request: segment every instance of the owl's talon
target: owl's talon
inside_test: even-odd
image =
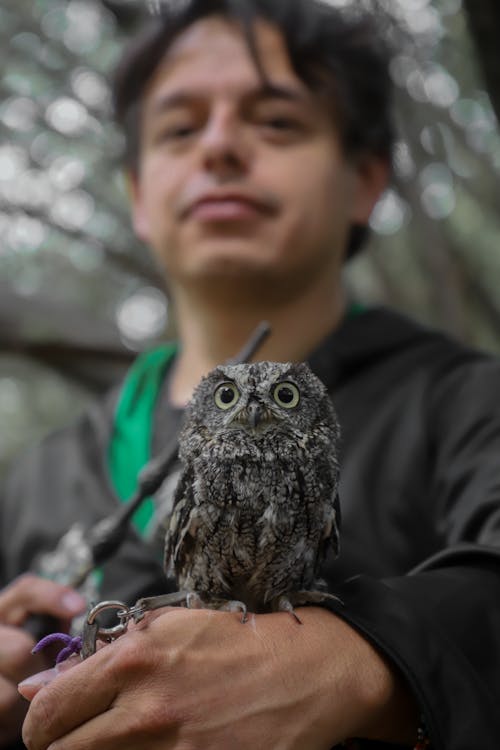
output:
[[[241,612],[241,622],[242,624],[246,623],[248,618],[247,613],[247,609],[246,605],[242,602],[238,600],[230,600],[221,605],[219,608],[221,611],[236,612]]]
[[[284,595],[277,598],[275,609],[281,612],[286,612],[292,615],[299,625],[303,623],[295,611],[294,607],[291,601]]]
[[[338,597],[327,592],[317,591],[300,591],[293,592],[288,595],[282,595],[276,598],[272,603],[272,608],[274,611],[287,612],[293,616],[299,624],[303,623],[295,611],[294,606],[309,604],[320,604],[327,600],[333,600],[343,605],[342,600]]]
[[[241,612],[242,616],[242,623],[247,622],[247,607],[242,601],[236,600],[229,600],[216,597],[211,597],[205,593],[203,597],[196,592],[188,592],[185,597],[187,609],[212,609],[220,611],[237,612]]]
[[[201,609],[205,607],[205,604],[199,594],[195,592],[188,592],[186,596],[186,607],[189,609]]]
[[[324,591],[314,591],[302,590],[289,595],[291,600],[295,605],[316,604],[321,604],[328,600],[336,602],[343,606],[344,602],[337,596]]]

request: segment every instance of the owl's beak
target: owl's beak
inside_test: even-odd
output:
[[[261,422],[264,415],[264,411],[262,405],[258,401],[252,400],[248,403],[246,411],[248,416],[248,423],[252,428],[256,428],[259,423]]]

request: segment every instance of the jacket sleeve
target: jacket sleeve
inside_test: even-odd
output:
[[[86,531],[99,520],[116,512],[118,501],[107,473],[106,456],[111,426],[119,388],[112,390],[105,398],[90,405],[76,422],[47,436],[39,445],[30,448],[13,465],[1,488],[0,507],[0,585],[5,585],[27,570],[38,572],[38,555],[53,551],[64,534],[77,522]],[[100,598],[119,599],[128,602],[162,589],[165,584],[160,557],[130,528],[118,553],[99,570]]]
[[[498,655],[500,624],[499,606],[486,607],[487,601],[499,601],[500,570],[483,559],[461,565],[458,559],[452,565],[403,577],[379,581],[366,576],[355,577],[344,584],[336,591],[344,603],[342,608],[332,607],[338,615],[347,621],[386,655],[404,675],[418,702],[425,718],[434,750],[497,750],[500,736],[500,718],[497,699],[500,694],[500,675]]]
[[[36,569],[37,555],[54,548],[61,537],[76,521],[88,526],[114,505],[103,469],[103,454],[107,421],[105,404],[101,402],[89,407],[75,423],[51,433],[36,446],[30,446],[13,464],[4,480],[1,490],[0,509],[0,581],[4,585],[23,572]]]
[[[500,399],[497,394],[500,380],[500,365],[494,360],[480,357],[459,367],[450,366],[441,372],[429,392],[426,441],[428,446],[429,474],[427,497],[422,498],[421,510],[430,518],[439,542],[437,552],[406,574],[378,580],[365,575],[355,577],[335,589],[345,604],[337,612],[384,652],[404,674],[418,701],[426,720],[434,750],[497,750],[500,744]]]

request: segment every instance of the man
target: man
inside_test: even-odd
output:
[[[95,519],[112,510],[114,499],[106,485],[106,471],[115,465],[122,441],[131,464],[138,439],[136,430],[127,444],[126,416],[151,399],[149,373],[161,371],[152,440],[153,455],[171,437],[183,407],[203,373],[235,354],[261,319],[270,320],[273,333],[258,353],[259,359],[308,360],[331,390],[343,429],[343,545],[340,559],[325,574],[344,607],[300,609],[302,627],[284,613],[255,616],[247,627],[234,614],[181,609],[157,612],[123,637],[63,674],[46,673],[27,679],[20,691],[32,700],[23,735],[28,748],[247,748],[254,747],[323,750],[356,736],[363,746],[428,747],[426,731],[437,750],[493,749],[499,744],[499,583],[500,407],[495,396],[499,364],[385,311],[361,311],[349,306],[341,287],[341,266],[386,184],[390,146],[388,74],[373,25],[358,15],[349,17],[313,0],[256,0],[245,3],[193,0],[172,7],[138,46],[120,75],[117,108],[128,129],[133,223],[139,236],[151,246],[165,270],[179,331],[179,347],[157,367],[154,359],[139,360],[131,380],[101,408],[115,413],[114,427],[94,412],[74,429],[52,438],[13,475],[3,504],[2,543],[6,581],[12,578],[77,519]],[[0,595],[1,636],[12,644],[8,656],[1,645],[4,707],[9,699],[15,731],[13,685],[28,673],[28,637],[17,628],[34,611],[66,619],[85,606],[73,591],[26,576],[16,580]],[[133,598],[161,586],[154,554],[131,533],[120,555],[103,570],[102,595]]]

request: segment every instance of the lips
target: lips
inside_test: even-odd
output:
[[[275,212],[275,208],[270,201],[266,202],[241,193],[209,193],[201,196],[189,204],[183,213],[184,218],[193,218],[202,222],[209,222],[242,221],[255,219],[258,215],[268,215]]]
[[[230,221],[252,219],[258,214],[263,212],[256,205],[244,200],[234,199],[221,199],[213,200],[201,201],[194,206],[190,212],[190,215],[200,221]]]

